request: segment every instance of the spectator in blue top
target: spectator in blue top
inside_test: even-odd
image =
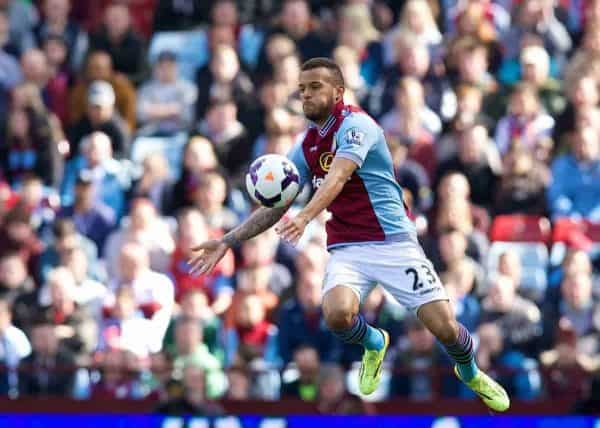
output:
[[[277,324],[279,328],[279,353],[285,365],[292,360],[294,351],[302,345],[308,344],[317,348],[322,360],[326,362],[338,361],[341,355],[340,343],[327,328],[321,309],[321,277],[315,273],[302,275],[296,288],[296,297],[289,300],[282,305]]]
[[[561,217],[584,218],[594,221],[600,221],[600,133],[595,127],[586,127],[577,131],[571,139],[571,153],[556,158],[552,165],[552,172],[553,180],[547,192],[548,203],[553,218]]]
[[[114,210],[101,201],[94,198],[93,179],[93,175],[91,171],[87,170],[81,170],[76,180],[74,201],[72,205],[64,206],[59,213],[60,217],[72,218],[78,232],[85,236],[95,243],[96,247],[101,254],[106,238],[116,225],[116,220]]]
[[[87,169],[92,177],[95,201],[100,201],[111,208],[117,220],[124,214],[126,206],[125,194],[131,183],[131,174],[127,169],[125,161],[117,161],[113,156],[110,138],[102,132],[95,132],[83,139],[82,146],[82,154],[71,160],[67,165],[61,193],[61,199],[65,205],[71,204],[74,199],[75,194],[74,190],[77,177],[81,171]]]

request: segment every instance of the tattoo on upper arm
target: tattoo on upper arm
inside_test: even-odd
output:
[[[260,207],[243,223],[222,237],[222,241],[230,247],[236,246],[242,242],[250,239],[265,231],[278,222],[283,216],[289,207],[273,208]]]

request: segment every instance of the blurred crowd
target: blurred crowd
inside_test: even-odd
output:
[[[600,0],[93,0],[0,0],[0,149],[0,395],[11,397],[58,395],[84,399],[155,399],[163,411],[219,412],[211,401],[296,398],[317,403],[323,413],[364,412],[356,381],[361,348],[340,343],[327,329],[320,310],[322,280],[328,255],[324,247],[324,215],[312,223],[298,246],[288,246],[272,230],[236,248],[208,275],[189,274],[190,247],[231,230],[254,209],[243,188],[245,169],[254,158],[265,153],[285,154],[307,129],[296,89],[301,62],[315,56],[333,57],[342,68],[346,83],[345,103],[358,105],[379,121],[387,136],[397,175],[422,243],[448,289],[459,320],[475,334],[478,364],[499,378],[516,400],[600,396],[600,295],[598,244],[581,233],[568,234],[560,252],[541,243],[525,252],[490,242],[490,228],[501,215],[528,214],[547,227],[564,217],[597,225],[600,219]],[[392,342],[380,389],[369,400],[403,397],[417,401],[446,397],[474,398],[451,374],[451,364],[428,330],[378,287],[362,307],[367,320],[391,331]],[[310,197],[311,189],[304,189],[293,211]]]

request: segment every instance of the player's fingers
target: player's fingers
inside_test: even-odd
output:
[[[190,273],[194,274],[198,272],[206,263],[206,260],[202,257],[198,257],[193,260],[191,264],[192,265],[190,271]]]
[[[292,222],[287,222],[287,223],[280,225],[277,231],[279,232],[277,233],[283,234],[288,233],[294,226]]]
[[[215,264],[214,262],[210,262],[205,264],[204,264],[200,270],[199,269],[199,274],[201,275],[207,273],[208,273],[214,269]]]

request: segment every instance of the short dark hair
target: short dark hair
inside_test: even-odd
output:
[[[316,57],[310,59],[303,63],[301,67],[301,71],[305,71],[317,68],[325,68],[329,70],[332,78],[332,83],[337,86],[341,86],[345,87],[344,77],[340,68],[337,63],[329,58],[323,57]]]

